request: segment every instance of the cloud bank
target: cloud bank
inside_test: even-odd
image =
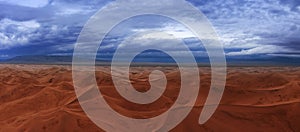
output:
[[[225,51],[229,59],[239,57],[245,58],[246,56],[258,59],[262,57],[298,57],[300,49],[300,2],[296,0],[264,0],[260,1],[248,0],[236,0],[232,1],[224,0],[187,0],[204,13],[212,23],[220,37],[224,45]],[[0,0],[0,56],[11,57],[18,55],[37,54],[71,54],[73,47],[80,32],[86,21],[97,11],[102,8],[105,8],[106,4],[112,2],[108,0],[92,0],[88,1],[84,0],[37,0],[21,1],[14,0],[8,1]],[[205,52],[201,42],[195,38],[191,32],[180,24],[163,18],[152,16],[144,16],[132,20],[128,20],[120,25],[123,27],[114,30],[107,35],[103,45],[104,53],[109,53],[115,49],[121,42],[135,33],[156,29],[166,32],[184,40],[195,53]],[[153,35],[163,42],[171,45],[172,41],[162,37]],[[143,39],[145,45],[154,38],[145,35]],[[112,12],[106,15],[122,16],[122,12]],[[157,2],[156,4],[166,4],[163,2],[175,2],[171,1],[166,0]],[[184,12],[176,12],[176,9],[167,9],[175,13],[180,13],[184,14]],[[125,1],[124,6],[127,6]],[[138,43],[135,48],[138,48]]]

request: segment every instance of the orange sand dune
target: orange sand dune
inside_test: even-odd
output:
[[[254,131],[300,131],[300,68],[296,67],[239,67],[229,68],[226,87],[221,103],[213,117],[204,125],[198,125],[198,119],[208,93],[210,82],[210,68],[200,67],[201,86],[197,102],[188,117],[173,130],[174,132],[189,131]],[[74,92],[72,81],[71,66],[18,65],[0,65],[0,131],[103,131],[90,121],[81,108]],[[146,105],[140,105],[132,103],[121,97],[114,88],[109,69],[109,67],[97,67],[96,76],[100,90],[103,95],[112,108],[121,114],[129,117],[138,118],[147,118],[156,116],[168,110],[173,104],[176,99],[180,89],[180,74],[177,68],[173,67],[141,67],[131,68],[130,81],[137,90],[142,92],[149,90],[150,86],[148,79],[149,73],[153,70],[161,70],[166,74],[168,82],[166,90],[161,97],[153,103]]]

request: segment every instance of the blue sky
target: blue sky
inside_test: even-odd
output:
[[[219,35],[224,46],[227,59],[256,60],[268,60],[281,61],[287,59],[296,60],[300,60],[300,1],[296,0],[197,0],[187,0],[204,13],[211,22]],[[4,59],[22,55],[71,55],[78,36],[82,28],[86,22],[95,12],[104,7],[111,1],[107,0],[28,0],[21,1],[16,0],[0,0],[0,59]],[[120,43],[135,33],[152,29],[158,29],[169,33],[184,40],[194,52],[195,56],[205,56],[205,51],[200,41],[193,36],[185,27],[173,21],[163,18],[155,16],[143,16],[145,17],[133,18],[122,23],[110,32],[103,43],[103,50],[100,55],[110,55],[118,45]],[[172,40],[162,37],[159,42],[164,43],[171,48],[175,47],[167,44],[172,44]],[[151,38],[144,35],[142,42],[151,46]],[[154,51],[149,51],[148,55],[155,56],[160,54]],[[183,54],[175,48],[174,51],[181,55]],[[107,15],[115,15],[115,12],[113,12]],[[164,0],[167,1],[174,2],[174,0]],[[162,4],[160,0],[157,4]],[[122,13],[117,14],[122,16]]]

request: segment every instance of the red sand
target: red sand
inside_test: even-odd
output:
[[[225,92],[220,105],[211,119],[205,125],[198,125],[198,119],[210,86],[210,79],[209,68],[200,68],[201,78],[201,86],[197,102],[189,116],[172,131],[181,131],[267,131],[300,131],[300,67],[244,67],[242,68],[236,67],[234,68],[229,68]],[[103,131],[90,121],[82,110],[75,95],[72,83],[71,67],[67,66],[2,65],[0,65],[0,131]],[[169,109],[178,96],[180,80],[178,69],[169,67],[145,68],[132,68],[131,77],[131,81],[133,85],[139,91],[145,91],[149,89],[148,75],[153,69],[157,70],[161,70],[166,73],[168,81],[167,90],[160,99],[153,103],[148,105],[139,105],[131,103],[122,98],[114,89],[108,67],[98,67],[96,72],[98,84],[101,86],[100,90],[111,107],[120,113],[129,117],[140,118],[147,118],[159,115]]]

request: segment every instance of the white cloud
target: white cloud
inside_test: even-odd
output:
[[[300,54],[267,54],[270,56],[283,57],[289,57],[296,58],[300,58]]]
[[[37,31],[40,27],[41,26],[38,22],[31,20],[33,21],[29,21],[19,22],[8,19],[4,19],[0,21],[1,28],[0,26],[0,49],[4,49],[20,45],[24,45],[29,43],[30,39],[36,35],[38,35],[34,32]]]
[[[166,23],[164,27],[161,29],[167,33],[174,35],[177,38],[183,38],[181,39],[187,38],[191,38],[196,37],[191,31],[182,25],[174,23]]]
[[[4,2],[9,4],[22,6],[29,7],[37,8],[39,7],[43,7],[47,5],[49,3],[48,0],[0,0],[0,2]]]
[[[271,54],[281,52],[288,52],[292,51],[289,49],[283,48],[285,47],[270,45],[262,45],[264,46],[260,46],[246,50],[244,50],[237,52],[230,52],[226,54],[229,56],[237,56],[250,55],[267,54]]]
[[[158,28],[142,28],[132,29],[132,31],[137,33],[141,32],[152,31],[154,30],[164,32],[170,35],[172,35],[172,38],[178,38],[183,39],[188,38],[192,38],[197,37],[194,34],[185,27],[183,25],[173,22],[175,23],[167,22],[169,23],[164,23]],[[170,36],[159,36],[163,34],[157,33],[159,34],[154,33],[156,34],[147,34],[149,35],[145,37],[150,37],[152,39],[164,37],[168,37],[165,39],[170,39]],[[148,36],[151,35],[153,36]],[[166,35],[165,33],[164,35]]]
[[[88,14],[93,12],[96,10],[91,9],[90,10],[88,6],[80,6],[70,5],[72,6],[68,5],[63,5],[65,6],[59,6],[59,8],[57,12],[56,10],[56,15],[61,16],[75,15],[84,14]]]
[[[158,31],[153,30],[150,32],[141,32],[137,35],[133,37],[131,36],[126,39],[123,43],[118,46],[122,47],[129,46],[133,46],[137,48],[146,47],[145,49],[150,49],[156,45],[160,45],[161,47],[170,49],[171,50],[176,50],[177,48],[176,44],[177,45],[179,44],[177,38],[176,40],[174,35],[158,30]]]
[[[29,39],[27,39],[29,38],[25,36],[21,36],[19,37],[13,34],[11,35],[7,35],[3,33],[0,33],[0,44],[1,42],[0,48],[3,47],[1,48],[5,47],[4,48],[8,46],[13,46],[15,44],[22,44],[27,43]]]
[[[170,34],[166,34],[161,32],[152,32],[154,33],[150,33],[144,34],[142,35],[137,38],[133,39],[136,40],[144,40],[159,39],[173,39],[174,37],[174,36]]]
[[[273,45],[280,43],[284,44],[292,38],[297,38],[299,35],[299,30],[290,31],[296,28],[292,28],[299,24],[300,16],[299,12],[292,11],[288,4],[281,4],[279,0],[262,1],[232,1],[221,0],[217,1],[209,1],[204,4],[199,6],[199,10],[206,11],[208,16],[215,27],[224,44],[226,49],[238,48],[243,49],[264,48],[265,45]],[[244,54],[250,54],[253,50],[248,51],[244,50]],[[279,53],[282,49],[279,48]]]
[[[158,47],[158,46],[165,51],[167,51],[173,55],[180,57],[185,57],[191,53],[191,52],[195,54],[197,56],[207,56],[207,55],[206,51],[199,51],[201,50],[194,51],[186,50],[182,48],[182,45],[184,45],[182,38],[178,38],[174,35],[167,32],[169,31],[154,30],[150,30],[149,28],[149,31],[144,30],[144,32],[139,32],[139,34],[127,38],[124,42],[119,45],[119,48],[122,48],[121,54],[122,54],[126,55],[131,53],[137,49],[153,49],[153,47]],[[198,47],[198,45],[191,45],[187,44],[187,47],[191,48]],[[158,56],[153,54],[155,54],[156,53],[151,53],[151,55]]]
[[[61,45],[56,45],[51,48],[54,48],[55,51],[61,51],[59,52],[69,51],[73,49],[74,49],[74,44],[59,44]]]
[[[5,54],[0,54],[0,58],[8,58],[10,56]]]
[[[172,38],[178,38],[183,39],[188,38],[192,38],[197,37],[194,34],[182,25],[174,23],[166,23],[159,28],[148,28],[136,29],[132,29],[133,32],[145,32],[155,30],[167,33],[170,35],[172,35]],[[162,34],[148,34],[148,38],[149,37],[154,38],[168,37],[165,39],[170,39],[170,36],[159,36]],[[149,35],[153,35],[151,36],[149,36]]]
[[[245,49],[238,52],[231,52],[227,54],[232,56],[239,55],[266,54],[271,55],[282,52],[291,52],[293,49],[283,48],[289,46],[286,40],[292,40],[288,38],[299,38],[300,29],[299,25],[300,15],[300,6],[296,7],[295,10],[291,10],[289,6],[281,3],[277,0],[263,1],[233,1],[219,0],[211,2],[209,1],[199,7],[199,9],[204,11],[213,24],[218,33],[226,49],[235,51],[239,49]],[[93,12],[95,11],[106,2],[100,0],[78,1],[71,2],[63,1],[55,1],[50,5],[46,7],[44,13],[52,14],[50,21],[43,23],[46,25],[40,35],[48,39],[53,39],[53,43],[57,43],[55,40],[63,35],[66,39],[68,29],[63,29],[63,27],[82,26]],[[8,19],[2,19],[0,22],[0,49],[5,49],[30,43],[31,39],[36,38],[39,34],[35,32],[41,27],[41,24],[34,20],[21,22],[15,21]],[[168,33],[170,35],[162,35],[158,33],[146,34],[139,36],[141,40],[140,42],[151,47],[154,38],[164,45],[176,50],[176,45],[172,44],[172,36],[181,39],[196,37],[186,28],[178,23],[165,22],[160,25],[162,27],[150,28],[146,26],[142,28],[133,28],[132,32],[144,32],[153,29]],[[184,11],[176,9],[160,9],[158,5],[164,4],[177,5],[181,3],[173,0],[161,0],[156,2],[148,1],[141,2],[137,0],[130,0],[135,2],[130,2],[124,0],[125,9],[121,12],[116,12],[117,6],[111,5],[111,11],[105,15],[121,18],[124,14],[132,9],[129,4],[136,2],[138,4],[149,4],[153,11],[166,10],[185,18],[189,18],[191,16]],[[0,0],[0,3],[7,3],[11,5],[16,5],[37,8],[46,6],[49,0]],[[63,51],[67,51],[72,48],[71,44],[60,48],[58,45],[56,50]],[[114,45],[112,44],[102,48],[111,49]],[[153,23],[152,19],[147,19],[146,23]],[[199,43],[193,43],[196,47],[202,45]],[[136,11],[140,10],[143,6],[135,8]],[[106,23],[110,23],[110,20],[105,20]],[[29,16],[32,13],[24,13]],[[48,33],[46,30],[52,30]],[[135,43],[135,47],[139,44]],[[280,45],[280,43],[288,45]],[[10,18],[8,14],[6,17]],[[135,26],[128,26],[130,28]],[[117,32],[124,32],[122,30]],[[135,25],[135,23],[130,24]]]
[[[4,19],[0,21],[1,25],[0,30],[4,30],[6,27],[10,26],[14,26],[18,28],[20,30],[26,30],[30,29],[28,30],[39,28],[40,26],[41,25],[37,22],[33,20],[29,21],[25,21],[21,22],[15,21],[8,19]]]
[[[295,26],[295,20],[300,19],[300,15],[298,13],[292,12],[288,6],[281,4],[276,0],[271,2],[255,1],[238,2],[228,1],[221,1],[207,2],[203,5],[199,7],[199,9],[210,12],[208,16],[214,25],[224,45],[224,49],[246,49],[239,52],[231,52],[227,55],[241,55],[264,54],[278,52],[289,52],[292,50],[287,48],[281,48],[284,46],[275,46],[279,43],[285,43],[287,38],[296,34],[291,32],[289,27]],[[178,38],[184,38],[195,37],[187,28],[175,23],[166,23],[163,26],[157,29],[170,34]],[[159,38],[167,40],[170,36],[164,36],[157,34],[149,34],[143,37],[146,38]],[[115,12],[113,11],[108,14],[117,18],[121,17],[123,12]],[[177,12],[173,9],[164,9],[179,15],[185,14],[185,12]],[[166,0],[155,3],[150,3],[150,5],[161,4],[164,2],[169,2],[173,4],[177,4]],[[149,29],[145,28],[143,29],[132,29],[135,31],[146,31]],[[152,10],[161,10],[159,9],[155,9],[154,5]],[[127,6],[125,2],[123,6]],[[128,10],[124,10],[125,13]],[[144,43],[148,41],[144,41]]]

